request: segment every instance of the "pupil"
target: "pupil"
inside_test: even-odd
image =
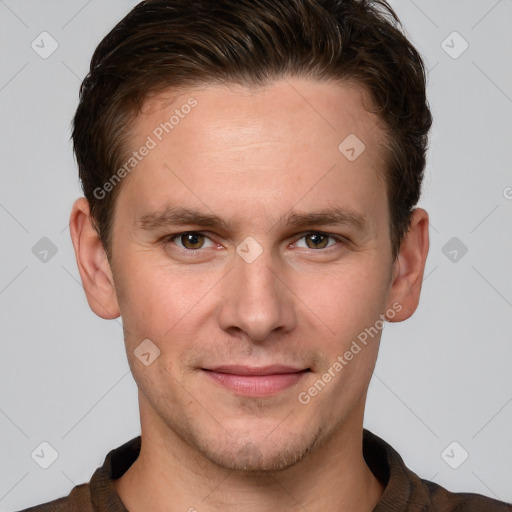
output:
[[[325,243],[324,243],[327,238],[325,235],[317,233],[312,233],[314,234],[310,234],[308,239],[312,241],[312,245],[311,246],[308,242],[308,246],[310,246],[310,248],[316,248],[325,246]]]
[[[201,235],[196,234],[192,233],[188,233],[183,236],[185,240],[184,242],[182,239],[182,242],[185,247],[192,248],[199,248],[196,246],[201,246]]]

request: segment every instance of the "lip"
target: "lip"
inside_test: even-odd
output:
[[[233,391],[238,395],[258,397],[269,396],[274,395],[299,382],[310,370],[309,368],[299,368],[282,365],[274,365],[259,367],[252,367],[236,365],[227,365],[211,368],[202,368],[205,375],[220,385]]]
[[[253,367],[241,365],[225,365],[223,366],[219,366],[206,369],[207,370],[222,373],[224,373],[245,376],[257,375],[262,376],[268,375],[297,373],[306,370],[305,368],[300,368],[282,365],[272,365],[257,367]]]

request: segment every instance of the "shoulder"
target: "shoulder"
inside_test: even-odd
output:
[[[363,453],[368,466],[375,476],[384,486],[384,491],[373,512],[507,512],[512,512],[512,505],[481,495],[473,493],[455,493],[433,482],[421,478],[407,467],[401,457],[395,449],[378,436],[365,429],[363,433]]]
[[[97,468],[89,482],[75,486],[67,496],[39,505],[22,510],[17,512],[96,512],[100,510],[127,512],[121,500],[116,491],[113,480],[121,476],[139,455],[141,443],[141,437],[139,436],[126,442],[122,445],[110,451],[105,458],[103,465]]]
[[[88,483],[84,483],[73,488],[69,495],[43,504],[31,507],[18,512],[94,512],[91,504],[90,491],[90,487]]]
[[[423,485],[432,505],[432,510],[451,512],[512,512],[512,505],[479,494],[471,493],[457,493],[451,492],[437,484],[426,480],[422,480]]]

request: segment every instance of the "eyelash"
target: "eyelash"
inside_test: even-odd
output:
[[[302,234],[294,243],[312,234],[316,234],[330,238],[343,245],[349,243],[348,239],[340,235],[336,235],[320,231],[307,231]],[[184,231],[176,234],[168,235],[161,240],[165,244],[171,243],[183,235],[187,234],[200,235],[215,243],[210,237],[203,232],[199,231]],[[189,249],[181,247],[175,244],[176,248],[183,253],[189,255],[200,252],[204,248],[194,249]],[[333,244],[324,248],[315,249],[309,248],[300,248],[303,249],[308,249],[313,252],[331,252],[337,244]]]

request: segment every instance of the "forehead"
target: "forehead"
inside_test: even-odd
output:
[[[153,131],[158,127],[155,123],[169,121],[174,113],[179,119],[172,121],[172,130],[192,111],[195,117],[208,118],[209,123],[218,123],[219,126],[236,123],[240,128],[244,124],[254,125],[258,117],[264,124],[267,131],[273,122],[294,124],[295,132],[312,132],[321,124],[324,132],[336,133],[351,130],[364,138],[379,122],[379,117],[369,111],[374,107],[370,94],[363,86],[354,82],[346,82],[331,80],[316,80],[288,77],[256,86],[245,86],[237,84],[216,84],[161,91],[146,98],[139,115],[134,123],[136,136]],[[240,135],[245,139],[255,133],[242,132]],[[373,136],[382,138],[384,134],[378,130]],[[195,104],[193,109],[188,107],[193,99]],[[299,121],[309,121],[308,124],[295,124]],[[196,123],[194,129],[200,128]]]
[[[152,147],[130,173],[121,196],[128,196],[133,210],[158,210],[172,199],[194,206],[213,208],[216,213],[233,212],[237,205],[279,215],[299,201],[305,207],[321,202],[334,204],[339,200],[341,208],[369,207],[376,200],[387,203],[382,175],[384,171],[383,146],[384,134],[379,125],[377,116],[368,112],[370,101],[364,90],[354,85],[289,78],[253,88],[230,85],[217,85],[181,91],[165,91],[147,100],[135,123],[130,148],[133,152],[148,145]]]

